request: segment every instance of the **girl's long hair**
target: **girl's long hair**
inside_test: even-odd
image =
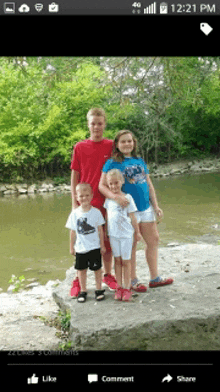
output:
[[[120,138],[123,135],[127,134],[131,134],[134,143],[134,147],[131,153],[132,158],[133,157],[137,157],[137,151],[138,147],[137,140],[132,132],[128,130],[120,130],[116,135],[113,142],[113,146],[112,155],[111,154],[112,159],[118,162],[122,162],[125,158],[123,153],[121,153],[117,146]]]

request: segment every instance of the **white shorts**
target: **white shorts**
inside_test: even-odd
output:
[[[138,223],[145,222],[152,222],[156,221],[155,213],[153,208],[151,204],[150,206],[147,210],[141,211],[136,211],[135,214]]]
[[[133,241],[133,237],[129,238],[115,238],[117,237],[110,236],[109,238],[112,251],[114,257],[121,257],[123,261],[124,260],[130,260],[131,258]]]

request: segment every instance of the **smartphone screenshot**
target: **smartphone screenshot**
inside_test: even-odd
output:
[[[33,384],[38,388],[107,386],[160,387],[170,386],[185,389],[213,385],[218,381],[220,272],[220,207],[219,202],[220,180],[220,59],[219,54],[220,6],[218,1],[180,1],[79,0],[45,1],[23,0],[12,2],[0,1],[0,24],[2,43],[0,50],[0,209],[1,235],[0,258],[0,354],[3,367],[2,378],[13,386],[31,389]]]

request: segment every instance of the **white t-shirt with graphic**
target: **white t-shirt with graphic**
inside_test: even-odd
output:
[[[104,206],[107,210],[108,233],[110,237],[111,236],[119,238],[131,238],[134,232],[133,226],[132,226],[130,218],[128,214],[129,213],[137,211],[136,205],[130,193],[125,195],[129,202],[128,206],[123,208],[116,201],[107,198],[105,201]]]
[[[71,212],[66,223],[65,227],[72,230],[76,231],[76,242],[74,248],[77,253],[86,253],[92,250],[100,248],[100,240],[98,232],[98,227],[106,223],[101,213],[97,208],[93,207],[87,212],[82,211],[81,207],[78,207]]]

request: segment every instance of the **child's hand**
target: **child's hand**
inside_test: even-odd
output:
[[[105,246],[101,246],[100,251],[103,256],[106,252],[106,250]]]
[[[135,241],[137,241],[137,242],[141,240],[142,238],[141,234],[139,233],[141,232],[135,232],[134,238],[135,236]]]
[[[156,213],[158,219],[158,223],[162,220],[164,215],[162,209],[158,208],[155,210],[155,214]]]
[[[70,253],[71,255],[75,255],[76,253],[74,248],[72,248],[71,250],[70,248]]]
[[[125,196],[126,195],[116,195],[115,200],[121,207],[128,207],[126,206],[130,203],[129,202]]]

